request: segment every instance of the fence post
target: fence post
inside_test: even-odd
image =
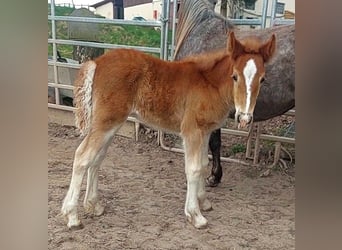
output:
[[[263,5],[262,11],[261,24],[261,28],[264,28],[262,29],[266,28],[267,13],[268,7],[268,0],[264,0]]]

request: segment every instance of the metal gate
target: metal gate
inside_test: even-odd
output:
[[[247,132],[234,129],[225,128],[221,128],[221,133],[231,135],[248,137],[247,143],[246,154],[246,159],[253,159],[253,164],[257,164],[260,147],[260,140],[267,140],[275,142],[275,149],[273,165],[279,161],[280,153],[281,143],[286,143],[295,144],[295,137],[278,136],[270,135],[261,133],[261,128],[265,122],[259,122],[251,125],[250,132]],[[271,18],[269,23],[271,26],[278,25],[294,24],[296,22],[292,20],[277,19],[276,12],[277,0],[272,0],[271,7],[271,14],[269,17],[268,14],[269,0],[263,0],[262,10],[261,17],[254,19],[229,19],[236,25],[259,25],[262,29],[267,27],[267,17]],[[180,153],[184,153],[184,150],[182,148],[172,147],[166,146],[164,140],[164,133],[158,130],[158,142],[161,147],[166,150]],[[221,156],[221,160],[245,165],[249,165],[251,164],[245,161]],[[254,155],[252,158],[252,147],[253,131],[255,127],[254,146]],[[295,116],[295,110],[290,110],[283,115]],[[174,11],[173,24],[175,30],[175,23],[177,20],[175,15],[176,11]],[[210,155],[208,156],[211,158],[213,157]]]
[[[73,90],[72,83],[68,84],[61,83],[57,68],[75,69],[79,69],[81,65],[73,63],[62,63],[57,61],[57,44],[87,46],[91,47],[108,49],[121,48],[131,48],[146,52],[155,53],[159,53],[161,59],[166,60],[173,57],[175,42],[175,32],[177,20],[176,16],[177,6],[177,0],[173,0],[172,37],[170,47],[168,44],[168,32],[170,23],[169,21],[171,0],[162,0],[162,12],[159,21],[139,21],[116,19],[109,19],[65,16],[55,16],[55,1],[51,0],[51,15],[48,15],[48,20],[50,20],[52,27],[51,38],[48,39],[48,43],[52,44],[52,60],[48,61],[48,65],[53,67],[53,82],[48,81],[48,86],[55,88],[55,104],[48,103],[49,108],[72,111],[76,108],[60,104],[60,91],[67,90]],[[159,48],[123,45],[104,43],[90,42],[61,39],[56,39],[56,21],[69,21],[89,23],[138,25],[143,26],[158,27],[161,31],[161,40]],[[236,25],[258,25],[262,28],[266,28],[266,22],[269,4],[269,0],[264,0],[263,4],[261,17],[254,19],[230,19]],[[295,143],[295,139],[287,137],[274,136],[260,133],[260,125],[258,126],[255,145],[258,145],[260,138],[277,142]],[[276,8],[277,0],[272,0],[270,20],[271,25],[293,24],[295,20],[284,20],[276,18]],[[184,152],[179,148],[172,148],[165,146],[163,139],[163,133],[158,130],[158,143],[162,148],[176,152]],[[222,133],[241,136],[248,136],[247,132],[240,131],[226,128],[222,128]],[[129,117],[128,120],[135,123],[135,139],[138,140],[138,132],[140,124],[138,120],[133,117]],[[237,162],[243,164],[247,164],[246,162],[229,158],[221,157],[221,160],[226,161]],[[247,143],[247,147],[246,158],[250,157],[251,139]],[[285,114],[294,116],[296,111],[292,110]],[[254,154],[254,164],[256,161],[256,154],[258,149],[256,148]]]
[[[55,1],[51,0],[51,15],[48,15],[48,20],[50,20],[52,27],[51,38],[48,39],[48,43],[52,45],[52,60],[48,61],[48,65],[53,67],[53,81],[48,82],[48,86],[55,88],[55,94],[56,104],[48,103],[48,107],[63,110],[72,111],[75,109],[69,106],[61,105],[59,93],[61,89],[69,90],[73,90],[73,85],[61,84],[59,77],[57,68],[64,68],[79,69],[81,65],[73,63],[62,63],[57,61],[57,44],[87,46],[97,48],[111,49],[118,48],[130,48],[146,52],[155,53],[159,53],[161,59],[167,60],[168,51],[167,47],[169,19],[168,18],[170,6],[170,0],[163,0],[163,6],[160,21],[145,21],[143,22],[139,21],[116,19],[107,19],[83,17],[61,16],[55,16]],[[89,23],[114,24],[118,24],[158,27],[161,31],[161,40],[159,48],[138,46],[121,45],[115,44],[80,41],[65,39],[56,39],[56,21],[69,21]]]

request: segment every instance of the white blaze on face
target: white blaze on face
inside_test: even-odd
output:
[[[246,90],[247,95],[246,98],[246,104],[245,111],[246,115],[248,113],[251,99],[251,86],[255,75],[257,70],[256,65],[253,59],[249,59],[251,60],[248,60],[245,67],[244,68],[243,73],[245,78]]]

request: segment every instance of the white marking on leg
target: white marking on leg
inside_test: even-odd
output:
[[[198,193],[200,185],[200,181],[202,173],[202,152],[197,152],[190,156],[188,146],[185,142],[185,169],[187,180],[187,191],[185,207],[185,213],[189,221],[197,228],[201,228],[207,226],[207,220],[203,216],[200,211],[199,204]]]
[[[104,207],[100,203],[98,199],[98,172],[100,165],[104,158],[108,148],[115,133],[121,126],[121,125],[117,126],[112,130],[106,133],[103,140],[103,146],[97,154],[92,165],[88,168],[88,172],[86,192],[84,200],[84,207],[87,212],[96,216],[102,215],[104,211]]]
[[[64,200],[62,208],[62,212],[68,219],[68,227],[70,228],[79,226],[81,223],[78,218],[77,211],[77,207],[79,195],[83,177],[87,169],[92,168],[97,168],[101,163],[107,150],[110,140],[113,136],[115,132],[121,125],[116,127],[116,128],[105,134],[99,131],[92,133],[88,134],[84,139],[76,151],[73,165],[73,169],[70,186],[66,196]],[[97,181],[94,182],[93,180],[96,176],[95,172],[91,172],[88,179],[86,201],[88,200],[89,196],[92,197],[97,196]],[[94,204],[94,209],[95,215],[100,215],[103,211],[101,206]]]
[[[206,196],[205,185],[205,169],[207,168],[209,161],[208,156],[209,136],[209,135],[203,138],[202,154],[201,158],[202,160],[201,165],[202,163],[202,169],[200,179],[199,181],[198,194],[197,194],[199,202],[200,208],[201,209],[204,211],[210,210],[212,207],[210,202],[207,198]]]
[[[246,103],[245,111],[246,115],[249,111],[249,110],[251,95],[251,86],[255,75],[257,70],[256,65],[253,59],[249,59],[251,60],[248,60],[245,67],[244,68],[243,73],[245,78],[246,90],[247,95],[246,96]]]
[[[90,145],[85,142],[86,138],[84,140],[76,151],[74,160],[72,176],[69,189],[63,203],[62,209],[62,213],[68,217],[68,228],[80,226],[81,222],[78,218],[77,210],[78,200],[80,194],[80,190],[83,178],[85,173],[87,169],[91,164],[95,153],[93,148],[84,148],[84,145]]]

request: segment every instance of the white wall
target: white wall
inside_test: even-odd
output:
[[[285,10],[291,11],[291,12],[295,13],[295,0],[278,0],[278,2],[283,3],[285,3]]]
[[[142,4],[130,7],[125,8],[124,11],[124,19],[126,20],[130,20],[134,17],[137,16],[141,16],[145,18],[147,20],[153,20],[153,5],[152,3],[148,3],[146,4]]]
[[[255,10],[245,10],[248,12],[253,13],[256,15],[249,14],[245,12],[243,15],[243,18],[251,17],[258,18],[261,16],[264,3],[264,0],[257,0],[255,3]],[[291,12],[295,13],[295,0],[278,0],[279,3],[285,3],[285,10],[291,11]],[[271,12],[273,4],[273,0],[268,0],[267,16],[271,16]],[[215,8],[215,11],[219,13],[220,12],[221,0],[219,0],[218,3]],[[266,21],[266,26],[268,27],[270,24],[270,18],[267,18]],[[249,28],[249,26],[242,26],[242,25],[238,27],[245,29],[245,28]],[[261,28],[258,26],[256,26],[256,28]]]
[[[160,17],[162,10],[162,0],[153,0],[152,3],[144,4],[139,5],[127,8],[125,8],[125,19],[131,19],[135,16],[141,16],[148,20],[158,20],[160,19]],[[156,19],[154,19],[153,13],[154,13],[155,10],[157,12]],[[172,2],[169,4],[173,3],[173,0],[169,1]],[[171,12],[173,10],[170,10],[170,14]]]
[[[155,20],[159,20],[160,18],[160,17],[162,10],[162,1],[160,0],[153,0],[153,4],[152,2],[153,7],[153,11],[156,10],[157,12],[157,19]]]
[[[277,2],[281,3],[285,3],[285,10],[292,11],[290,12],[295,12],[295,0],[278,0]],[[255,3],[255,11],[247,10],[250,12],[255,12],[255,13],[260,15],[262,13],[262,9],[264,4],[264,0],[257,0]],[[267,7],[268,12],[267,15],[271,15],[271,12],[273,4],[273,0],[269,0],[268,3],[268,9]]]
[[[288,10],[295,13],[295,0],[278,0],[279,3],[285,3],[285,10]],[[264,3],[264,0],[257,0],[255,3],[255,12],[259,14],[261,14],[262,10],[262,7]],[[271,12],[271,11],[273,0],[268,0],[268,13],[270,16]],[[221,0],[219,0],[217,4],[216,3],[215,11],[219,13],[220,12]],[[254,11],[248,10],[252,12]],[[156,0],[157,3],[158,0]]]
[[[132,20],[133,17],[137,16],[141,16],[143,17],[147,20],[155,20],[153,14],[155,10],[157,12],[157,16],[156,20],[159,20],[161,12],[162,12],[162,5],[161,7],[162,1],[160,0],[154,0],[150,3],[142,4],[130,7],[124,9],[124,19],[127,20]],[[103,16],[107,18],[113,18],[113,5],[112,3],[108,3],[102,6],[98,7],[97,6],[95,13]]]
[[[113,19],[113,4],[111,3],[107,3],[107,4],[97,7],[95,13],[103,16],[110,19]]]

